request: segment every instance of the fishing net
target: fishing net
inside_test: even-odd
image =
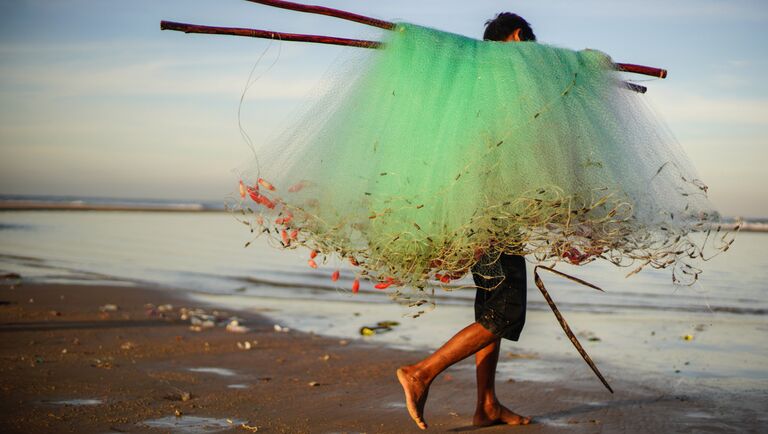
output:
[[[243,174],[236,208],[241,219],[257,233],[286,248],[308,247],[313,253],[309,265],[315,267],[325,258],[341,257],[357,266],[357,277],[373,280],[380,289],[392,286],[397,297],[407,297],[410,291],[447,283],[465,274],[483,255],[513,254],[534,256],[535,260],[584,264],[599,258],[638,271],[644,267],[673,268],[674,281],[692,281],[700,272],[690,261],[727,248],[730,241],[712,225],[720,219],[706,197],[706,187],[698,178],[680,146],[643,103],[642,98],[622,82],[609,57],[595,50],[574,51],[531,42],[506,43],[483,41],[404,23],[388,33],[382,49],[374,50],[352,75],[344,75],[286,134],[260,148],[254,166]]]

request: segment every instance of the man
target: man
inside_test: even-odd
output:
[[[526,297],[526,282],[525,259],[519,256],[485,254],[472,269],[474,282],[478,286],[475,302],[475,322],[460,331],[434,353],[416,364],[402,367],[397,370],[397,376],[404,390],[409,414],[421,429],[427,429],[427,424],[422,416],[431,382],[445,369],[473,354],[476,356],[476,371],[478,395],[476,411],[473,418],[473,425],[484,426],[497,424],[524,425],[530,423],[530,418],[518,415],[500,404],[495,394],[495,374],[502,338],[517,341],[525,321]],[[520,16],[506,12],[486,22],[485,40],[508,42],[535,41],[535,37],[529,24]]]

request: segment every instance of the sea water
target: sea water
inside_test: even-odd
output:
[[[139,283],[154,283],[174,288],[216,293],[238,292],[242,296],[333,300],[357,302],[389,302],[385,294],[365,286],[362,295],[352,298],[348,290],[355,271],[345,264],[333,260],[317,269],[307,267],[307,249],[286,250],[269,246],[264,239],[255,237],[229,213],[123,212],[95,211],[0,211],[0,268],[20,272],[28,278],[89,281],[100,277],[118,278]],[[617,309],[660,310],[766,315],[768,311],[768,233],[738,233],[736,242],[728,252],[704,263],[700,281],[692,286],[672,285],[670,270],[647,269],[627,279],[632,267],[619,268],[602,260],[580,267],[559,264],[558,269],[598,285],[607,292],[601,293],[542,271],[542,277],[563,309],[612,312]],[[437,303],[471,305],[475,293],[470,288],[450,292],[437,291]],[[528,290],[537,292],[531,274],[533,264],[529,264]],[[335,283],[330,280],[331,272],[341,268],[341,279]],[[531,308],[547,308],[531,294]],[[470,284],[472,280],[466,277],[455,285]]]
[[[437,308],[416,319],[409,317],[419,310],[393,303],[385,293],[364,282],[360,293],[354,296],[349,289],[355,272],[350,265],[332,259],[315,269],[307,267],[308,251],[278,249],[254,235],[230,214],[219,212],[0,211],[0,271],[20,273],[24,280],[67,283],[114,283],[128,286],[149,284],[193,294],[196,298],[230,308],[264,311],[276,322],[295,329],[344,338],[359,337],[358,329],[386,319],[402,323],[391,331],[368,339],[395,347],[433,349],[473,320],[472,305],[475,290],[458,288],[472,281],[467,277],[457,283],[456,291],[437,291]],[[608,263],[595,262],[582,267],[557,266],[562,270],[604,288],[605,294],[542,271],[542,276],[550,292],[592,356],[619,371],[655,373],[662,382],[674,377],[674,388],[690,386],[739,389],[766,397],[768,386],[768,276],[768,233],[740,233],[729,251],[705,263],[699,282],[692,286],[673,286],[670,271],[648,269],[629,278],[624,277],[632,268],[618,268]],[[528,267],[529,315],[521,340],[510,349],[533,356],[501,361],[500,371],[516,378],[538,380],[572,372],[555,369],[562,359],[572,359],[574,367],[581,363],[532,282],[532,264]],[[330,274],[340,268],[341,280],[332,283]]]

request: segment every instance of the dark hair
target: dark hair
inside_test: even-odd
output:
[[[486,28],[483,37],[484,40],[499,41],[504,41],[518,29],[520,29],[520,39],[523,41],[536,41],[536,38],[528,22],[517,14],[508,12],[498,13],[493,19],[486,21]]]

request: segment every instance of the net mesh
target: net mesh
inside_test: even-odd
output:
[[[636,93],[625,87],[608,56],[594,50],[574,51],[532,42],[503,43],[477,40],[401,22],[388,36],[382,49],[375,50],[339,81],[283,135],[259,149],[257,162],[243,174],[239,197],[232,206],[246,225],[285,248],[305,247],[326,257],[350,258],[361,277],[375,281],[380,289],[392,286],[397,297],[406,298],[433,283],[446,284],[464,274],[482,255],[506,253],[533,256],[536,260],[582,264],[601,258],[620,266],[672,268],[675,281],[691,281],[699,275],[691,260],[726,249],[732,240],[712,226],[719,218],[706,197],[706,186],[700,182],[682,149]]]

